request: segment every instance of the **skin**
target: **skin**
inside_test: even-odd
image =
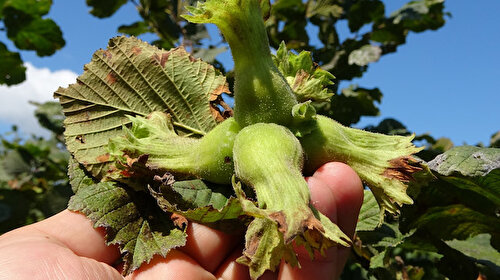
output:
[[[120,255],[117,247],[106,246],[104,242],[104,232],[100,229],[94,229],[88,219],[81,214],[66,210],[56,215],[38,223],[17,229],[0,236],[0,279],[124,279],[119,271],[121,267],[115,263]],[[188,227],[188,241],[185,247],[171,251],[165,259],[156,255],[150,263],[143,266],[125,279],[249,279],[247,267],[235,263],[235,259],[241,255],[243,240],[243,234],[229,235],[192,222]],[[311,192],[311,201],[315,207],[335,222],[349,236],[353,236],[363,197],[363,191],[361,180],[351,168],[341,163],[326,163],[307,179]],[[335,247],[329,249],[326,256],[311,261],[303,248],[296,248],[302,269],[294,268],[283,262],[276,272],[266,272],[261,279],[330,279],[339,277],[349,253],[349,248]]]

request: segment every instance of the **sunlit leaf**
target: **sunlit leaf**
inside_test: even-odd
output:
[[[170,114],[175,127],[180,134],[193,133],[201,136],[218,124],[212,115],[210,102],[223,92],[228,92],[226,81],[212,66],[193,58],[182,48],[174,49],[169,51],[161,50],[135,38],[117,37],[110,41],[108,49],[96,51],[91,62],[85,66],[85,72],[79,77],[77,83],[65,88],[58,89],[55,94],[62,104],[65,117],[65,134],[68,150],[95,176],[104,174],[109,170],[107,164],[110,160],[106,150],[108,139],[123,135],[122,126],[129,125],[131,121],[126,115],[146,116],[153,111],[161,111]]]
[[[382,51],[380,47],[373,45],[366,45],[362,47],[361,48],[354,51],[349,54],[348,63],[352,65],[353,64],[355,64],[361,66],[365,66],[369,64],[370,63],[378,61],[382,53]]]
[[[371,191],[365,189],[364,194],[364,198],[362,206],[358,218],[358,222],[356,226],[356,231],[368,231],[373,230],[379,226],[380,220],[380,211],[379,206],[374,196]]]
[[[447,240],[457,239],[462,240],[483,233],[490,233],[493,240],[499,240],[500,224],[498,214],[500,207],[500,149],[465,146],[461,146],[449,150],[429,162],[429,167],[437,178],[426,185],[413,184],[417,187],[416,205],[404,207],[401,228],[405,231],[414,228],[428,232],[440,239]],[[495,241],[491,244],[496,248],[500,247],[500,242]]]

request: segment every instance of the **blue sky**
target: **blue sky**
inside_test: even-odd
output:
[[[380,105],[381,117],[364,117],[357,126],[361,127],[371,124],[376,124],[381,120],[388,117],[396,118],[417,134],[429,133],[435,137],[449,137],[457,145],[466,144],[489,143],[490,136],[500,129],[500,96],[497,92],[500,88],[499,68],[500,62],[500,21],[497,14],[500,9],[500,0],[484,0],[475,5],[468,1],[459,1],[447,0],[445,9],[452,14],[442,29],[416,34],[410,34],[405,45],[399,47],[396,53],[384,56],[380,61],[370,65],[363,78],[351,81],[363,87],[379,87],[385,95]],[[92,54],[95,50],[106,47],[108,39],[117,35],[117,27],[123,24],[130,24],[139,18],[132,4],[127,4],[109,19],[98,19],[90,15],[84,0],[55,0],[49,16],[57,22],[62,29],[66,43],[65,47],[52,56],[39,59],[33,52],[20,52],[24,61],[30,63],[29,81],[38,80],[29,87],[25,86],[12,88],[0,87],[0,133],[6,131],[13,123],[17,123],[28,132],[39,133],[33,120],[23,120],[32,124],[21,122],[24,116],[28,116],[33,107],[21,106],[29,100],[48,100],[58,85],[64,86],[74,80],[76,74],[82,74],[84,64],[89,62]],[[398,0],[387,0],[386,5],[386,13],[393,11],[408,1]],[[6,117],[8,108],[14,108],[21,111],[23,115]],[[230,66],[230,57],[227,53],[220,58]],[[3,33],[0,33],[0,41],[8,43]],[[346,87],[350,83],[342,83],[340,87]],[[15,98],[17,102],[14,106],[10,102]],[[7,44],[12,51],[14,46]],[[348,28],[340,26],[341,31]]]

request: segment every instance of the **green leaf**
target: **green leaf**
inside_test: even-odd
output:
[[[500,207],[500,149],[492,148],[483,148],[468,146],[461,146],[449,150],[429,162],[429,167],[435,176],[435,180],[426,185],[413,184],[417,189],[416,205],[407,209],[407,214],[403,224],[403,228],[424,226],[430,230],[434,226],[438,227],[432,230],[435,235],[447,240],[455,238],[464,239],[483,232],[492,234],[495,239],[498,233],[498,211]],[[438,224],[446,220],[446,226]]]
[[[490,147],[495,148],[500,148],[500,131],[496,132],[496,133],[492,135],[490,142]]]
[[[203,61],[211,63],[214,62],[217,56],[218,55],[228,50],[227,47],[211,47],[207,48],[196,48],[193,54],[194,57],[202,59]]]
[[[377,0],[362,0],[360,1],[355,1],[349,9],[347,15],[348,24],[349,28],[352,33],[356,32],[364,25],[384,16],[384,5],[381,1]]]
[[[350,65],[355,64],[361,66],[365,66],[369,64],[370,63],[378,61],[382,53],[382,51],[380,47],[373,45],[365,45],[359,49],[355,50],[350,53],[348,58],[348,62]]]
[[[440,181],[449,184],[444,186],[450,186],[455,187],[454,194],[459,197],[461,201],[473,209],[492,216],[497,215],[496,211],[500,208],[500,149],[494,148],[483,148],[471,146],[462,146],[453,148],[438,156],[429,163],[429,167],[435,172]]]
[[[25,225],[28,221],[30,208],[34,207],[33,206],[33,202],[30,198],[30,194],[25,192],[21,192],[17,190],[0,189],[0,234],[7,232],[21,226]]]
[[[150,186],[149,191],[157,201],[160,208],[167,212],[172,212],[180,215],[191,221],[202,223],[224,230],[233,229],[237,226],[241,225],[237,219],[244,214],[238,199],[231,197],[231,186],[210,184],[201,180],[188,180],[186,181],[178,181],[168,184],[162,184],[159,191],[154,191]],[[162,182],[166,179],[162,177]]]
[[[84,171],[77,162],[73,161],[70,165],[69,173],[72,186],[75,192],[69,203],[68,209],[82,212],[93,221],[94,227],[103,227],[107,230],[106,241],[108,245],[117,244],[123,256],[124,263],[123,274],[128,274],[140,267],[143,263],[147,263],[156,255],[166,256],[171,249],[185,245],[186,235],[184,231],[176,227],[168,215],[156,206],[155,200],[144,192],[135,192],[114,182],[103,182],[95,183]]]
[[[498,266],[500,266],[500,252],[496,250],[490,245],[490,241],[491,237],[489,234],[480,234],[465,240],[452,240],[444,242],[449,246],[457,250],[470,257],[472,257],[478,260],[484,260],[489,261]]]
[[[23,12],[23,13],[31,15],[37,17],[45,15],[49,12],[52,4],[52,0],[7,0],[4,5],[4,7],[10,7],[18,10]]]
[[[127,3],[127,0],[87,0],[86,2],[88,6],[92,8],[90,11],[91,14],[95,16],[100,18],[104,18],[108,17],[112,15],[122,6]]]
[[[26,77],[25,75],[26,67],[23,66],[23,62],[20,57],[19,53],[11,52],[7,49],[6,45],[0,42],[0,61],[3,61],[0,65],[0,84],[12,85],[20,83],[24,81]]]
[[[310,100],[320,102],[329,101],[333,94],[327,87],[334,84],[332,80],[335,78],[332,74],[318,67],[312,60],[310,52],[304,51],[301,52],[297,55],[288,50],[284,42],[282,42],[277,52],[273,57],[273,61],[292,88],[299,102],[304,102]]]
[[[358,218],[358,222],[356,227],[356,231],[370,231],[375,229],[379,226],[380,222],[380,211],[379,206],[373,194],[370,190],[364,190],[364,197],[363,202]]]
[[[369,126],[363,129],[373,132],[385,134],[390,135],[410,135],[410,133],[404,125],[400,122],[394,119],[390,118],[387,118],[383,120],[376,126]],[[419,137],[416,137],[416,141],[417,139]]]
[[[22,152],[17,149],[8,152],[0,161],[0,166],[3,170],[9,177],[13,178],[21,174],[27,175],[31,172],[31,167],[28,163],[30,158],[26,159],[27,155],[23,156]]]
[[[402,24],[404,27],[416,32],[420,32],[430,28],[434,30],[445,24],[443,9],[444,7],[444,0],[420,0],[418,1],[412,1],[406,4],[401,8],[391,14],[390,18],[395,25]]]
[[[395,247],[400,244],[404,242],[406,238],[412,235],[414,231],[407,233],[403,233],[398,229],[398,225],[394,223],[389,223],[385,222],[379,227],[374,230],[368,231],[361,231],[357,232],[358,237],[362,240],[363,244],[372,246],[378,248],[385,249],[389,247]]]
[[[38,120],[39,124],[43,127],[53,132],[58,135],[62,135],[64,131],[63,123],[64,117],[61,106],[58,102],[49,101],[41,104],[34,102],[31,103],[37,107],[35,111],[35,116]]]
[[[454,173],[458,173],[464,176],[484,176],[495,169],[500,169],[500,149],[494,148],[483,148],[471,146],[463,146],[454,148],[435,158],[433,161],[429,162],[429,168],[438,173],[445,176],[451,175]],[[500,184],[495,190],[500,198]]]
[[[334,119],[345,125],[349,125],[358,122],[362,116],[375,116],[379,115],[379,110],[376,105],[376,103],[381,103],[382,95],[381,91],[377,88],[370,89],[358,87],[356,85],[352,85],[347,88],[342,89],[341,93],[332,97],[331,112]]]
[[[498,218],[489,216],[459,204],[437,207],[430,208],[426,213],[410,223],[412,228],[425,228],[432,230],[433,234],[445,240],[450,240],[454,238],[463,239],[482,233],[496,233],[500,232],[500,224]]]
[[[7,29],[7,35],[15,44],[17,48],[25,50],[35,50],[38,56],[45,56],[52,55],[57,50],[61,48],[66,44],[62,36],[62,32],[57,24],[52,19],[43,19],[39,17],[33,17],[11,8],[4,8],[4,14],[5,18],[4,22]]]
[[[118,32],[129,35],[133,36],[137,36],[146,33],[150,32],[150,28],[149,27],[145,21],[138,21],[129,25],[122,25],[118,28]]]
[[[67,147],[74,157],[96,176],[101,176],[109,170],[109,157],[106,150],[109,139],[124,135],[123,126],[131,123],[127,115],[146,116],[154,111],[167,112],[171,117],[178,134],[193,134],[203,135],[218,124],[212,115],[211,100],[215,100],[221,92],[228,92],[226,81],[212,66],[193,58],[182,48],[167,51],[158,49],[136,38],[118,37],[111,39],[107,50],[100,50],[95,53],[91,62],[85,66],[85,71],[78,79],[77,83],[65,88],[58,89],[54,96],[60,100],[66,118],[64,122],[66,127],[65,134]]]

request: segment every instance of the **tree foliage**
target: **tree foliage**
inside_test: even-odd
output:
[[[370,191],[366,191],[351,257],[341,279],[475,279],[480,277],[491,279],[500,278],[500,223],[499,219],[500,199],[500,165],[499,133],[493,135],[489,149],[474,147],[454,147],[448,139],[436,139],[428,135],[417,135],[415,139],[428,147],[417,155],[428,163],[429,169],[420,173],[407,192],[416,203],[404,206],[399,216],[386,216],[381,225],[377,203]],[[445,24],[446,14],[443,0],[421,0],[409,2],[387,16],[383,0],[275,0],[272,5],[266,24],[271,46],[278,50],[284,40],[286,49],[298,52],[304,50],[309,51],[321,68],[336,77],[335,84],[327,86],[332,101],[315,100],[314,105],[318,112],[330,116],[346,126],[357,123],[361,116],[374,116],[380,114],[377,105],[382,99],[382,89],[350,85],[344,88],[338,88],[342,81],[349,81],[364,74],[369,66],[404,44],[409,33],[438,29]],[[60,107],[55,103],[39,104],[36,115],[42,125],[53,132],[51,139],[31,138],[26,140],[17,138],[14,133],[2,136],[0,153],[0,232],[45,218],[64,208],[71,193],[66,173],[69,155],[61,145],[63,128]],[[130,1],[135,5],[142,20],[120,26],[118,32],[135,36],[153,32],[157,38],[152,44],[167,49],[182,45],[196,56],[213,63],[230,78],[232,73],[216,60],[216,55],[228,49],[220,38],[209,38],[206,26],[186,22],[180,15],[185,13],[185,7],[195,1],[153,0]],[[19,50],[34,50],[41,56],[50,55],[65,45],[62,34],[56,23],[46,17],[53,1],[0,0],[0,20],[8,37]],[[161,236],[164,232],[176,230],[167,225],[145,220],[153,209],[133,216],[129,222],[136,231],[137,241],[148,247],[147,238],[141,239],[143,231],[150,230],[165,242],[167,248],[183,245],[183,233],[176,231],[170,241]],[[25,69],[17,52],[10,50],[0,41],[0,84],[12,85],[23,81]],[[112,0],[100,1],[86,0],[92,15],[102,18],[112,16],[128,0]],[[395,119],[388,119],[366,130],[387,134],[408,135],[412,132]],[[101,207],[92,201],[73,201],[69,204],[74,210],[84,207]],[[157,191],[152,189],[161,205],[161,191],[181,193],[183,189],[164,186]],[[346,22],[351,33],[342,41],[338,27],[340,22]],[[120,188],[113,188],[116,199],[127,202],[128,194]],[[96,114],[108,118],[107,112],[123,108],[104,108],[98,104]],[[60,90],[58,95],[79,100],[88,105],[88,100],[79,99],[70,94],[70,90]],[[201,191],[214,193],[212,188],[196,185]],[[207,211],[213,211],[212,202],[204,201]],[[95,188],[110,188],[105,184],[90,184]],[[150,258],[147,251],[138,253],[143,259]],[[102,77],[113,80],[113,70]],[[319,30],[315,39],[310,31],[314,29]],[[127,265],[138,266],[131,258]],[[82,169],[81,184],[85,184],[84,174]],[[74,140],[82,140],[75,133]],[[89,192],[102,190],[88,188]]]
[[[0,0],[0,31],[6,32],[6,36],[14,44],[17,49],[35,51],[38,56],[49,56],[65,45],[61,30],[57,24],[51,19],[46,17],[52,5],[52,0]],[[0,61],[2,61],[0,68],[0,84],[12,85],[20,83],[25,80],[25,68],[18,52],[12,51],[8,49],[4,42],[0,42]]]

